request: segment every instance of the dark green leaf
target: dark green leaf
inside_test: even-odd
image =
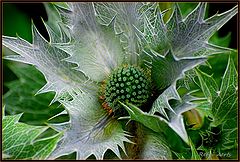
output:
[[[217,84],[213,78],[214,77],[207,75],[209,74],[204,73],[199,70],[196,70],[201,86],[203,92],[205,96],[210,103],[210,105],[212,101],[216,98],[218,90],[219,89]]]
[[[50,137],[44,139],[36,140],[36,139],[41,133],[47,129],[47,127],[39,126],[33,126],[22,123],[19,123],[18,120],[20,119],[21,115],[15,115],[11,116],[4,116],[2,121],[3,125],[3,154],[7,155],[6,157],[9,159],[32,159],[37,160],[42,159],[46,159],[55,148],[57,143],[60,136],[60,134]]]
[[[237,71],[236,71],[234,63],[231,58],[229,58],[228,65],[223,77],[221,87],[219,91],[217,93],[218,97],[214,100],[213,101],[212,107],[212,111],[214,118],[214,125],[218,125],[225,122],[228,119],[235,118],[237,115],[237,99],[238,101],[237,92],[238,91],[237,84]]]
[[[237,72],[233,60],[229,56],[228,64],[225,72],[223,77],[220,89],[217,87],[216,83],[213,78],[199,71],[198,70],[198,75],[201,85],[202,89],[208,100],[212,118],[213,116],[213,121],[211,124],[212,127],[221,126],[221,135],[218,140],[219,142],[216,149],[220,152],[222,151],[226,151],[230,149],[236,148],[237,142],[237,102],[238,98],[237,94],[238,90],[237,83]]]
[[[55,94],[49,93],[45,94],[35,95],[40,88],[44,85],[45,81],[43,75],[32,66],[28,65],[17,64],[13,64],[9,66],[12,71],[16,74],[19,79],[14,81],[5,83],[10,90],[4,95],[3,100],[5,105],[6,105],[5,109],[6,113],[11,114],[23,113],[21,121],[31,124],[40,125],[44,125],[50,117],[64,110],[62,107],[59,107],[59,103],[55,103],[51,105],[49,105],[51,101]]]
[[[121,103],[123,106],[128,112],[132,120],[134,120],[141,123],[145,126],[151,129],[156,132],[161,133],[165,131],[168,127],[168,126],[165,120],[161,119],[158,117],[154,115],[151,115],[147,113],[145,113],[135,106],[129,103],[126,105],[122,103]]]
[[[151,115],[147,113],[145,113],[134,105],[128,103],[127,105],[121,103],[123,106],[128,112],[130,116],[131,120],[134,120],[142,124],[148,128],[158,133],[163,133],[165,137],[168,142],[168,144],[171,149],[179,151],[184,149],[184,145],[181,139],[179,138],[178,133],[179,132],[173,132],[175,131],[171,128],[169,126],[166,120],[155,115]],[[182,124],[181,122],[180,126]],[[181,146],[180,144],[181,142]]]

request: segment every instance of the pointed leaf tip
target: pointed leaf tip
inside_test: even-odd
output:
[[[160,90],[168,87],[173,84],[179,79],[183,77],[184,73],[185,72],[204,62],[207,59],[203,57],[195,57],[183,58],[179,59],[175,57],[171,51],[169,51],[165,57],[160,56],[162,55],[157,55],[153,57],[152,64],[152,79],[155,83],[158,89],[160,89]]]

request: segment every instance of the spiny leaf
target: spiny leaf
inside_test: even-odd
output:
[[[220,89],[216,87],[216,83],[214,83],[214,79],[211,77],[201,72],[198,72],[198,76],[200,81],[203,92],[205,92],[205,95],[210,95],[209,100],[210,104],[211,114],[213,118],[213,122],[210,124],[213,126],[217,126],[221,125],[221,130],[222,134],[219,146],[219,149],[222,150],[232,149],[236,145],[237,129],[237,102],[238,98],[237,93],[238,89],[237,84],[237,71],[236,71],[234,63],[230,57],[229,56],[228,64],[225,72],[223,77]]]
[[[21,121],[28,123],[40,125],[45,124],[48,119],[49,118],[57,113],[61,112],[64,109],[59,107],[59,103],[55,103],[49,106],[50,103],[54,95],[49,93],[47,94],[35,95],[40,88],[45,84],[44,78],[39,71],[38,71],[33,67],[29,65],[16,65],[12,64],[14,65],[10,65],[10,69],[16,74],[19,79],[14,81],[5,83],[9,90],[3,97],[3,100],[5,105],[5,111],[9,114],[13,114],[24,113]]]
[[[214,101],[218,94],[217,94],[219,89],[217,84],[215,80],[214,80],[212,76],[208,76],[210,75],[204,73],[199,70],[196,70],[201,86],[203,92],[207,99],[210,104],[212,104],[212,101]]]
[[[138,65],[142,63],[141,57],[144,57],[145,54],[141,52],[145,50],[153,49],[159,52],[162,51],[166,52],[169,46],[167,42],[166,32],[167,30],[162,18],[164,13],[160,13],[158,3],[145,2],[131,3],[127,3],[122,2],[118,3],[94,3],[98,19],[102,24],[109,24],[114,18],[114,25],[115,33],[119,35],[122,45],[126,53],[126,62],[132,64]]]
[[[58,11],[55,6],[51,3],[44,3],[45,8],[48,16],[48,21],[46,22],[43,21],[43,25],[44,24],[49,35],[50,41],[50,43],[66,43],[70,41],[71,37],[69,33],[67,28],[63,25],[62,20]],[[55,4],[58,2],[54,3]]]
[[[212,45],[207,42],[210,37],[221,27],[229,20],[235,15],[237,14],[237,6],[236,6],[230,10],[225,12],[221,14],[217,14],[208,19],[204,20],[206,5],[205,3],[200,3],[186,18],[182,18],[180,8],[176,5],[173,15],[169,22],[167,23],[168,33],[168,38],[175,54],[180,57],[186,56],[203,55],[217,53],[221,52],[225,50],[226,52],[226,48],[222,48],[219,46]]]
[[[237,133],[237,104],[238,98],[237,94],[238,90],[237,79],[237,71],[236,71],[234,63],[230,57],[228,63],[228,64],[222,80],[222,82],[220,90],[218,97],[214,100],[212,106],[213,120],[214,120],[212,124],[214,125],[218,125],[222,123],[223,123],[223,136],[222,149],[231,148],[237,143],[236,139]]]
[[[70,91],[77,88],[86,90],[86,86],[87,78],[81,73],[77,71],[72,70],[73,64],[63,61],[68,55],[64,52],[52,46],[52,44],[46,41],[40,34],[37,30],[35,26],[33,26],[33,45],[24,40],[20,38],[15,38],[11,37],[3,36],[3,45],[9,48],[20,55],[14,55],[6,57],[6,58],[11,60],[18,61],[34,65],[44,74],[47,84],[37,93],[42,93],[52,91],[56,92],[56,99],[61,94],[65,92]],[[91,85],[89,89],[93,88]]]
[[[120,154],[118,146],[125,151],[124,142],[131,142],[125,137],[128,136],[122,129],[120,124],[114,119],[110,116],[108,116],[105,110],[101,109],[97,97],[89,94],[84,93],[72,94],[72,101],[61,101],[66,108],[69,113],[70,117],[70,123],[64,125],[64,130],[62,125],[52,125],[56,130],[60,130],[64,132],[64,136],[60,139],[62,140],[58,143],[56,150],[52,154],[50,158],[53,159],[62,155],[66,155],[76,151],[77,154],[77,160],[86,159],[92,154],[98,159],[103,159],[105,153],[108,149],[112,150],[120,159]]]
[[[169,87],[160,95],[159,96],[154,102],[150,111],[150,114],[155,114],[157,112],[164,116],[166,119],[170,119],[169,118],[165,110],[166,109],[170,111],[174,112],[173,108],[169,105],[168,101],[172,99],[178,100],[182,100],[181,99],[176,89],[176,85],[174,83],[173,85]]]
[[[191,69],[187,71],[183,74],[185,74],[184,77],[185,78],[183,78],[177,82],[179,88],[180,87],[185,88],[189,90],[192,88],[190,88],[192,84],[192,83],[196,83],[196,79],[195,81],[197,75],[196,74],[195,69]],[[207,64],[207,62],[204,63]]]
[[[138,57],[137,55],[139,51],[138,48],[137,40],[136,29],[135,27],[139,26],[142,22],[140,15],[138,10],[144,5],[141,3],[129,3],[119,2],[115,2],[113,3],[94,3],[96,11],[97,16],[100,22],[104,24],[109,24],[114,18],[114,25],[115,33],[117,34],[121,34],[119,35],[121,42],[121,43],[126,53],[126,62],[128,63],[137,65],[138,63]]]
[[[33,126],[17,122],[21,118],[21,113],[20,115],[6,116],[4,116],[2,121],[3,125],[3,153],[8,156],[9,159],[32,159],[37,160],[42,159],[46,159],[55,148],[57,143],[60,136],[60,134],[58,134],[54,136],[43,139],[37,140],[36,139],[41,133],[47,129],[47,127],[37,126]]]
[[[169,51],[164,58],[163,56],[157,54],[153,54],[152,63],[151,62],[152,70],[152,74],[151,72],[152,79],[155,84],[157,87],[157,89],[161,90],[168,87],[174,83],[179,79],[183,77],[185,71],[186,71],[193,68],[198,65],[204,62],[206,59],[202,57],[186,58],[179,59],[175,57],[171,51]]]
[[[183,57],[201,55],[206,55],[215,53],[219,53],[229,51],[230,49],[214,45],[207,42],[208,40],[214,33],[237,13],[237,6],[226,12],[219,15],[217,14],[208,19],[204,20],[206,5],[206,3],[200,3],[196,8],[183,19],[179,6],[176,3],[174,11],[169,21],[165,24],[162,19],[164,13],[159,11],[159,9],[155,9],[154,5],[146,12],[142,12],[140,21],[142,21],[145,23],[139,23],[145,25],[140,25],[136,27],[138,36],[140,38],[139,42],[141,46],[144,50],[153,49],[161,53],[166,53],[167,49],[172,48],[174,53],[178,58]]]
[[[140,8],[142,9],[138,11],[141,16],[142,20],[142,26],[136,26],[138,32],[137,33],[139,40],[140,47],[144,49],[144,50],[153,49],[160,53],[165,53],[169,47],[168,41],[166,33],[167,33],[167,29],[165,25],[163,20],[163,16],[165,15],[164,11],[160,12],[159,5],[158,3],[147,3]]]
[[[50,29],[50,25],[53,30],[54,28],[54,32],[50,32],[48,31],[49,35],[50,39],[50,42],[54,42],[58,41],[57,40],[61,40],[59,38],[60,34],[61,36],[61,32],[60,32],[58,23],[62,22],[61,21],[60,15],[56,11],[56,9],[52,3],[43,3],[47,14],[48,15],[47,28],[46,26],[47,30],[48,30],[48,26]],[[58,37],[56,40],[55,39],[53,38]],[[44,21],[43,22],[46,24]]]
[[[83,72],[87,76],[89,76],[92,80],[100,82],[109,75],[112,70],[119,66],[123,63],[124,55],[123,50],[121,46],[120,41],[115,34],[114,31],[112,22],[107,26],[98,24],[95,17],[94,12],[93,3],[71,3],[71,9],[69,12],[68,18],[71,22],[71,24],[64,24],[72,27],[70,29],[70,34],[73,36],[72,41],[65,44],[59,44],[57,47],[63,50],[71,56],[64,60],[75,63],[79,66],[74,69]]]
[[[150,111],[151,114],[155,114],[157,112],[159,113],[166,119],[169,126],[186,142],[188,143],[188,138],[186,130],[184,125],[182,113],[183,113],[197,106],[198,105],[193,103],[190,101],[200,100],[200,98],[196,98],[190,95],[192,94],[190,93],[187,94],[181,99],[176,89],[175,85],[172,85],[161,94],[154,102],[152,107]],[[172,99],[178,100],[178,103],[174,105],[170,105],[168,101]],[[165,109],[169,110],[167,111],[167,113]]]
[[[173,107],[174,112],[170,111],[169,114],[169,119],[168,123],[171,128],[187,143],[189,144],[189,141],[188,136],[186,131],[184,121],[183,123],[183,118],[182,114],[185,112],[194,108],[198,105],[192,102],[193,101],[200,100],[200,98],[193,97],[191,94],[193,92],[186,94],[182,97],[182,100],[175,105]]]
[[[214,119],[214,125],[218,125],[222,123],[227,119],[230,118],[235,117],[236,113],[237,101],[237,72],[235,68],[234,62],[229,57],[228,65],[223,77],[222,82],[220,89],[217,87],[216,83],[213,78],[203,73],[198,72],[198,76],[201,84],[201,87],[207,98],[208,97],[209,98],[209,102],[211,103],[212,112]]]

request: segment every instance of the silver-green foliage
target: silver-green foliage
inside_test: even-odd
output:
[[[66,123],[56,124],[50,126],[63,134],[56,148],[49,158],[54,158],[74,152],[77,152],[77,159],[85,159],[93,154],[98,159],[103,159],[105,153],[109,148],[121,159],[118,146],[125,150],[123,142],[131,142],[126,138],[128,135],[122,128],[118,121],[109,117],[107,113],[102,109],[98,99],[97,92],[100,82],[111,74],[114,69],[124,64],[144,66],[151,71],[152,78],[159,89],[166,88],[154,103],[151,112],[158,112],[166,117],[163,119],[153,113],[148,114],[143,112],[133,105],[130,105],[138,114],[131,113],[132,109],[124,105],[129,112],[132,119],[137,118],[137,121],[148,126],[145,122],[150,121],[149,127],[157,132],[165,131],[160,127],[164,125],[173,129],[182,139],[188,143],[187,135],[183,123],[182,113],[194,107],[196,105],[190,102],[196,99],[189,95],[181,99],[176,89],[176,81],[182,78],[185,71],[193,68],[201,63],[206,59],[204,55],[220,52],[226,49],[207,43],[209,37],[238,12],[236,7],[220,15],[216,15],[204,21],[204,17],[206,4],[202,3],[183,20],[178,5],[176,5],[173,15],[167,23],[162,20],[163,14],[159,9],[157,3],[137,3],[67,3],[64,7],[59,5],[54,6],[46,4],[48,13],[50,17],[49,22],[45,23],[46,28],[50,38],[49,42],[43,38],[34,25],[32,26],[33,40],[32,44],[18,37],[18,38],[3,36],[3,45],[20,55],[7,56],[8,59],[34,65],[37,69],[43,73],[47,82],[36,94],[52,91],[56,93],[52,102],[57,101],[63,104],[70,117],[70,121]],[[178,104],[173,107],[169,105],[168,100],[173,99],[179,100]],[[158,143],[156,148],[167,148],[165,144]],[[166,68],[169,73],[165,72],[166,76],[161,75],[161,71]],[[172,157],[168,151],[162,159]],[[166,107],[171,112],[170,115],[166,115],[165,111]],[[142,122],[138,115],[142,116],[146,120]],[[156,122],[157,126],[152,125],[151,121]],[[151,137],[150,142],[158,139]],[[161,80],[165,80],[163,86]],[[144,155],[144,157],[149,157],[149,155]],[[148,154],[149,150],[144,152]]]

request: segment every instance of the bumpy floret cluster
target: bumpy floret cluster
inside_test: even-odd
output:
[[[112,73],[107,82],[107,83],[105,91],[106,102],[107,102],[109,106],[115,109],[120,107],[120,105],[118,101],[120,101],[124,103],[131,103],[137,106],[140,106],[148,100],[150,93],[150,82],[144,72],[144,71],[137,67],[131,66],[126,66],[128,67],[123,67],[119,68]]]

